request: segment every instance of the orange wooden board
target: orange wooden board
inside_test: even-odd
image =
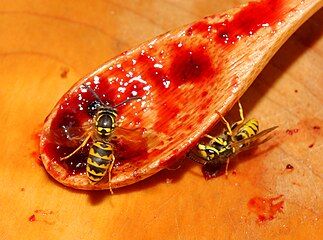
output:
[[[85,192],[68,189],[55,182],[36,161],[37,144],[35,137],[44,119],[58,100],[77,80],[117,54],[159,34],[203,17],[235,6],[243,1],[164,1],[89,1],[27,1],[0,1],[0,102],[0,139],[2,146],[0,169],[0,200],[1,214],[0,233],[1,239],[127,239],[317,239],[323,234],[322,211],[322,164],[320,164],[322,151],[323,104],[322,59],[323,43],[322,36],[322,9],[298,30],[276,55],[241,99],[247,116],[257,117],[263,129],[277,124],[280,128],[272,140],[255,151],[241,154],[231,166],[228,180],[223,176],[205,182],[198,165],[185,160],[179,169],[164,171],[140,183],[114,191],[116,195],[110,196],[109,191],[95,192]],[[274,219],[262,222],[257,221],[258,216],[248,206],[249,200],[255,197],[271,198],[283,194],[283,211],[276,214]],[[235,107],[229,117],[232,121],[239,116]],[[294,167],[293,171],[285,170],[288,163]]]

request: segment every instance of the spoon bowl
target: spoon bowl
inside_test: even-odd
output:
[[[321,1],[302,1],[290,0],[286,1],[264,0],[260,2],[253,2],[221,14],[211,16],[160,36],[112,59],[95,71],[79,81],[63,96],[46,119],[41,136],[41,157],[46,170],[57,180],[67,186],[79,189],[96,190],[120,187],[137,182],[150,176],[171,165],[188,151],[219,119],[216,111],[225,114],[248,88],[273,55],[296,29],[323,5]],[[106,179],[95,185],[90,184],[84,172],[89,144],[67,161],[62,162],[60,159],[73,151],[82,142],[81,137],[88,132],[83,126],[93,121],[90,110],[95,98],[83,85],[89,86],[107,105],[114,106],[130,97],[136,96],[141,98],[118,107],[118,127],[111,142],[115,147],[116,162],[113,169],[111,183]]]

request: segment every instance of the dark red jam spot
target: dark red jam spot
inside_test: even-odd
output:
[[[33,215],[35,214],[31,215],[28,219],[30,222],[34,222],[36,219],[35,215]]]
[[[172,62],[170,66],[169,75],[169,79],[171,79],[171,84],[175,84],[175,87],[180,86],[183,84],[194,81],[202,81],[208,78],[213,77],[215,71],[212,65],[212,61],[209,56],[207,52],[206,48],[201,47],[189,49],[182,47],[174,46],[173,57],[174,55]]]
[[[69,69],[67,68],[63,68],[60,75],[61,78],[66,78],[69,72]]]
[[[313,129],[316,130],[320,130],[320,126],[314,126]]]
[[[282,9],[283,11],[284,1],[282,0],[263,0],[259,2],[250,2],[247,6],[242,9],[236,14],[234,15],[232,20],[225,20],[222,22],[214,24],[209,24],[206,22],[198,22],[189,28],[186,33],[189,37],[195,33],[200,34],[211,39],[211,38],[215,38],[216,41],[223,44],[232,44],[238,41],[243,37],[252,35],[260,29],[265,27],[269,27],[274,25],[281,21],[283,14]],[[217,30],[215,35],[213,30]]]
[[[274,218],[278,212],[282,212],[284,203],[284,201],[277,201],[284,195],[279,195],[279,196],[272,198],[255,197],[249,200],[248,205],[249,210],[257,214],[258,216],[258,222],[262,222],[274,219]]]
[[[313,143],[308,146],[310,148],[312,148],[314,145],[314,143]]]
[[[294,90],[295,93],[298,93],[298,90]]]
[[[286,170],[287,170],[291,171],[295,169],[294,168],[291,164],[287,164],[286,166]]]

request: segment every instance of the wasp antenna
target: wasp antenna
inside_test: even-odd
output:
[[[143,99],[140,97],[129,97],[129,98],[114,106],[112,107],[115,108],[116,108],[130,101],[134,100]]]
[[[88,90],[89,90],[94,97],[103,105],[105,105],[105,103],[103,103],[103,102],[94,90],[88,86],[84,84],[83,86]]]

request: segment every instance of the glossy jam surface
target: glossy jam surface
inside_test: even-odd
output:
[[[249,210],[254,213],[258,215],[258,221],[261,222],[268,221],[274,219],[274,218],[278,212],[282,212],[283,210],[284,201],[280,199],[284,196],[280,195],[279,196],[272,198],[255,197],[249,200],[248,205]]]
[[[239,12],[232,17],[234,18],[225,20],[223,22],[212,24],[205,22],[199,22],[190,27],[187,32],[188,35],[199,33],[210,38],[213,38],[217,42],[223,44],[234,44],[242,38],[246,36],[251,36],[260,29],[267,27],[271,27],[278,23],[282,18],[282,10],[284,6],[284,0],[264,0],[259,2],[251,2]]]

